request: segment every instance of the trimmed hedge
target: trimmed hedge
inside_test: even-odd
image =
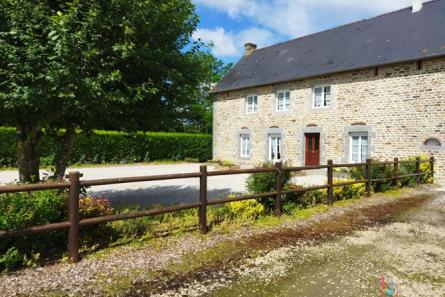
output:
[[[71,164],[127,163],[157,161],[193,159],[201,161],[206,161],[212,159],[212,135],[177,133],[149,132],[140,132],[132,134],[115,131],[104,131],[96,130],[91,133],[85,134],[78,132],[75,139],[70,160]],[[0,127],[0,166],[16,166],[16,149],[15,128]],[[52,136],[44,134],[42,142],[41,153],[41,161],[42,165],[52,165],[60,145],[57,139],[62,133],[57,136]]]

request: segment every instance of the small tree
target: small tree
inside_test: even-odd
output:
[[[192,103],[199,87],[208,82],[209,63],[204,63],[208,53],[203,54],[201,42],[189,42],[198,21],[193,4],[188,0],[169,0],[165,1],[149,0],[120,0],[62,1],[46,0],[40,1],[9,0],[0,2],[0,112],[4,122],[17,128],[18,165],[20,182],[39,181],[40,136],[44,128],[48,132],[63,128],[65,133],[60,142],[60,150],[55,164],[57,177],[62,177],[68,164],[70,152],[77,128],[87,131],[93,128],[111,123],[115,126],[124,129],[134,129],[141,122],[154,128],[177,125],[179,115]]]

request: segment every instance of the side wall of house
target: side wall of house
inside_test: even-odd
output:
[[[422,154],[435,155],[438,159],[438,177],[441,183],[445,182],[445,149],[433,151],[427,150],[422,145],[427,138],[432,137],[445,141],[445,58],[438,58],[423,61],[420,70],[415,62],[379,67],[377,75],[374,69],[354,71],[283,84],[222,93],[217,96],[214,103],[214,160],[230,160],[244,167],[257,165],[267,160],[267,138],[270,130],[281,131],[283,139],[283,160],[295,165],[304,165],[304,133],[315,132],[321,134],[321,163],[325,163],[329,158],[338,163],[348,161],[349,145],[349,131],[367,131],[370,139],[370,157],[378,159],[388,159],[396,156],[405,157]],[[332,107],[323,109],[312,109],[312,87],[321,84],[332,85]],[[290,110],[285,112],[275,112],[276,92],[283,89],[290,90]],[[248,132],[251,140],[251,156],[247,158],[240,158],[239,137],[241,128]],[[258,95],[259,112],[254,114],[245,114],[245,97],[251,94]]]

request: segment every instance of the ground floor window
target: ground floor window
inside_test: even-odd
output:
[[[240,156],[243,157],[249,157],[250,155],[250,137],[247,133],[246,135],[240,135]]]
[[[281,135],[269,135],[269,139],[268,143],[269,147],[269,161],[274,162],[280,161],[282,157],[282,140]]]
[[[361,132],[357,133],[351,133],[350,136],[350,162],[354,163],[365,162],[368,157],[368,133],[366,132],[359,133]]]

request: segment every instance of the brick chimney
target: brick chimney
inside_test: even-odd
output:
[[[418,12],[422,9],[423,5],[423,0],[413,0],[412,7],[412,13],[414,13]]]
[[[245,43],[244,48],[245,48],[244,55],[244,56],[248,56],[252,54],[257,48],[257,45],[253,43]]]

